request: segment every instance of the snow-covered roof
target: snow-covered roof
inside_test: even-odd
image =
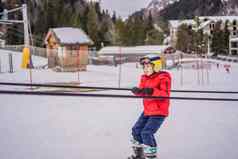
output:
[[[174,28],[178,28],[180,24],[180,21],[178,20],[170,20],[169,22],[172,27]]]
[[[169,20],[170,25],[174,28],[177,28],[183,24],[192,25],[194,25],[196,22],[195,21],[191,19],[186,19],[188,20]]]
[[[146,45],[144,46],[127,47],[112,46],[114,47],[105,47],[101,49],[98,53],[100,55],[109,55],[122,54],[120,53],[125,54],[137,55],[139,54],[143,55],[148,54],[158,54],[164,52],[165,49],[171,46],[167,45]]]
[[[171,41],[171,37],[169,36],[168,36],[164,39],[163,44],[167,44]]]
[[[236,20],[237,22],[238,20],[238,16],[200,16],[199,18],[200,20],[204,20],[206,19],[209,21],[206,21],[200,25],[200,29],[203,28],[213,21],[215,22],[219,21],[223,21],[224,22],[229,21],[231,22]],[[169,20],[170,25],[174,28],[178,28],[180,25],[184,24],[191,25],[195,25],[196,23],[194,19],[187,19],[185,20]]]
[[[206,21],[200,24],[199,28],[197,29],[199,30],[204,28],[208,25],[214,21],[211,20],[207,20],[209,21]]]
[[[47,43],[49,36],[52,32],[56,37],[59,43],[64,44],[89,44],[89,45],[93,44],[93,42],[82,29],[78,28],[66,27],[62,27],[64,28],[54,28],[50,29],[46,38],[45,42]]]
[[[238,42],[238,37],[234,38],[231,38],[230,41],[234,42]]]
[[[220,21],[220,20],[224,22],[228,20],[229,21],[234,21],[234,20],[238,21],[238,16],[202,16],[198,18],[202,20],[206,19],[216,21]]]

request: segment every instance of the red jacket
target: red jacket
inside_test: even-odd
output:
[[[164,71],[159,71],[161,72],[155,73],[149,76],[145,75],[142,75],[140,83],[139,88],[153,88],[153,92],[152,96],[161,96],[168,97],[170,96],[171,84],[171,77],[169,73]],[[146,98],[148,99],[143,99],[144,109],[144,115],[147,116],[160,115],[164,116],[168,116],[169,112],[169,108],[170,100],[168,99],[150,99]],[[142,94],[136,94],[139,95],[144,95]]]

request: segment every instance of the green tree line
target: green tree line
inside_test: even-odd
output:
[[[45,46],[43,41],[49,28],[62,27],[78,27],[83,29],[89,36],[94,42],[96,48],[98,49],[103,46],[112,45],[124,45],[129,46],[149,44],[152,45],[158,44],[162,44],[164,38],[164,34],[161,30],[155,29],[154,24],[155,23],[150,13],[148,17],[146,17],[143,15],[131,16],[124,20],[119,16],[117,16],[115,11],[112,15],[106,10],[102,9],[99,2],[87,2],[83,0],[42,0],[41,5],[37,5],[34,1],[27,1],[32,33],[33,34],[34,44],[38,46]],[[18,25],[14,25],[9,27],[7,35],[7,42],[10,44],[19,44],[23,42],[23,27]],[[15,8],[16,4],[21,5],[21,0],[7,0],[7,9]],[[20,18],[22,14],[18,13],[16,18]]]

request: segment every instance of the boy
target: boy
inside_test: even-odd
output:
[[[133,146],[132,147],[134,151],[134,155],[131,156],[130,159],[157,159],[157,144],[154,135],[160,127],[169,113],[169,99],[151,99],[145,98],[143,100],[144,110],[135,124],[132,129],[132,135],[133,137],[132,142]],[[155,96],[170,97],[171,79],[171,75],[167,72],[158,70],[156,64],[158,64],[158,57],[143,57],[140,61],[140,63],[143,67],[144,73],[141,77],[141,79],[139,87],[135,87],[131,90],[135,95],[142,96]]]

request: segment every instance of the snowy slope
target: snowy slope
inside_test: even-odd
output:
[[[169,5],[179,1],[180,0],[152,0],[149,4],[146,9],[153,12],[158,12],[164,9]]]
[[[63,159],[67,158],[72,159],[125,159],[130,153],[130,129],[133,124],[140,113],[142,108],[142,101],[135,99],[84,98],[60,97],[15,96],[4,95],[0,95],[1,104],[0,109],[0,159],[30,158],[35,159]],[[237,102],[218,102],[196,101],[177,101],[173,100],[171,103],[171,114],[157,135],[160,146],[160,158],[192,159],[237,159],[238,153],[233,147],[238,144],[238,131],[237,127],[238,123],[238,111]],[[198,72],[192,68],[191,64],[184,65],[184,69],[175,69],[170,71],[173,77],[173,89],[222,90],[231,90],[238,91],[238,86],[236,82],[238,79],[238,65],[229,63],[232,66],[230,74],[226,73],[223,67],[226,62],[222,62],[219,69],[213,64],[210,73],[210,83],[208,86],[204,76],[204,85],[198,85]],[[80,73],[80,81],[85,85],[110,86],[117,86],[118,82],[118,67],[102,66],[88,66],[88,72]],[[37,70],[33,72],[33,82],[72,82],[77,81],[77,73],[56,73],[49,70]],[[135,68],[135,64],[126,64],[122,66],[122,87],[131,87],[137,85],[142,70]],[[14,74],[4,73],[0,74],[0,81],[12,81],[27,82],[26,71],[18,69]],[[233,97],[230,95],[219,95],[217,94],[211,95],[206,94],[201,97]],[[201,96],[196,94],[185,94],[173,93],[173,96]],[[130,94],[130,92],[103,91],[102,93],[114,94],[112,93]],[[183,85],[181,85],[181,78],[183,74]]]

